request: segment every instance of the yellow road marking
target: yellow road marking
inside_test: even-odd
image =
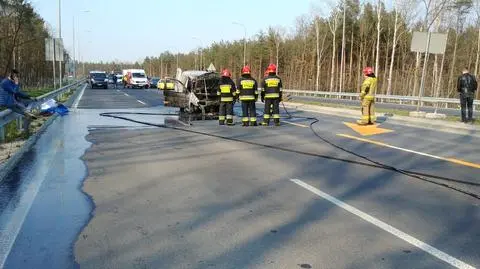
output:
[[[344,122],[344,124],[363,136],[377,135],[378,134],[393,132],[393,130],[381,128],[378,128],[379,124],[369,125],[359,125],[355,123]]]
[[[285,123],[293,125],[304,128],[308,128],[309,126],[302,124],[295,123],[287,121],[284,121]]]
[[[416,151],[399,147],[394,146],[384,143],[368,139],[353,136],[345,134],[337,134],[337,136],[339,136],[356,140],[368,143],[399,150],[424,156],[453,163],[475,168],[480,169],[480,164],[470,162],[458,159],[452,158],[443,157],[430,154]]]

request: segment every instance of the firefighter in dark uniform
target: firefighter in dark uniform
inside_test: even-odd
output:
[[[265,103],[264,116],[264,121],[261,125],[268,126],[271,118],[273,117],[275,125],[278,126],[280,125],[279,105],[282,98],[282,80],[276,75],[277,69],[276,65],[270,64],[267,69],[268,76],[264,77],[262,82],[261,101]],[[272,114],[270,109],[272,105]]]
[[[166,90],[166,84],[165,79],[160,79],[158,83],[157,84],[157,88],[161,91],[162,91],[164,98],[164,105],[167,106],[169,105],[168,94],[168,92]]]
[[[175,86],[175,82],[174,80],[170,78],[166,78],[164,82],[164,92],[165,100],[169,106],[171,102],[174,97]]]
[[[473,122],[473,102],[475,98],[475,92],[478,86],[475,77],[469,73],[468,69],[465,68],[462,73],[463,73],[458,79],[457,86],[457,90],[460,94],[461,114],[461,121],[465,123]]]
[[[220,97],[219,120],[219,125],[225,125],[225,118],[228,125],[234,125],[233,120],[233,107],[236,96],[236,89],[234,81],[231,78],[231,74],[229,70],[225,69],[221,72],[221,78],[219,82],[219,86],[217,92]]]
[[[258,98],[258,85],[255,79],[251,75],[251,70],[249,66],[244,66],[241,71],[241,76],[239,79],[237,84],[238,86],[236,93],[239,99],[242,103],[242,122],[243,126],[257,126],[256,109],[255,103]]]

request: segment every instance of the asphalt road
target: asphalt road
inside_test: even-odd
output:
[[[133,112],[174,113],[175,109],[162,107],[162,95],[156,90],[96,90],[86,89],[70,115],[56,119],[8,181],[1,183],[0,192],[0,264],[7,268],[472,268],[480,267],[480,200],[458,191],[480,194],[480,170],[479,141],[469,137],[395,125],[386,121],[379,126],[390,132],[364,137],[345,125],[351,119],[290,110],[294,117],[316,117],[320,121],[312,126],[320,137],[315,136],[308,127],[311,121],[301,118],[283,119],[280,127],[240,127],[238,116],[234,127],[218,126],[215,121],[194,121],[191,126],[177,125],[181,129],[150,128],[128,121],[98,116],[103,112]],[[432,175],[437,178],[416,178],[375,165],[364,158],[403,170]],[[162,116],[123,115],[131,119],[161,124],[166,118]]]

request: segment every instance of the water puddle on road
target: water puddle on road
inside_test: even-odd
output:
[[[94,204],[88,195],[82,189],[84,180],[88,174],[87,168],[82,158],[85,152],[92,144],[85,139],[90,130],[105,128],[118,130],[125,129],[152,128],[142,124],[124,120],[104,117],[99,113],[111,112],[170,113],[176,112],[162,107],[153,108],[112,110],[77,110],[64,117],[58,117],[39,138],[37,142],[29,152],[24,156],[15,169],[0,185],[0,268],[47,268],[51,269],[78,268],[73,253],[73,246],[79,234],[88,223],[94,209]],[[141,115],[130,115],[127,117],[137,121],[144,121],[163,125],[167,116]]]

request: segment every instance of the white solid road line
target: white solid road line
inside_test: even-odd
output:
[[[457,268],[466,269],[474,269],[476,268],[451,256],[441,251],[436,248],[425,243],[407,234],[384,222],[361,211],[354,207],[347,204],[324,192],[298,179],[291,179],[289,180],[300,186],[325,199],[351,213],[374,225],[411,244],[436,257],[439,259],[444,261]]]
[[[293,125],[299,127],[306,128],[310,127],[309,126],[302,124],[291,122],[287,121],[283,121],[284,123]]]
[[[75,101],[72,107],[72,108],[76,110],[80,101],[83,96],[85,90],[87,86],[87,84],[85,84],[76,100]]]
[[[146,103],[141,101],[137,99],[138,102],[144,105],[148,105]]]

